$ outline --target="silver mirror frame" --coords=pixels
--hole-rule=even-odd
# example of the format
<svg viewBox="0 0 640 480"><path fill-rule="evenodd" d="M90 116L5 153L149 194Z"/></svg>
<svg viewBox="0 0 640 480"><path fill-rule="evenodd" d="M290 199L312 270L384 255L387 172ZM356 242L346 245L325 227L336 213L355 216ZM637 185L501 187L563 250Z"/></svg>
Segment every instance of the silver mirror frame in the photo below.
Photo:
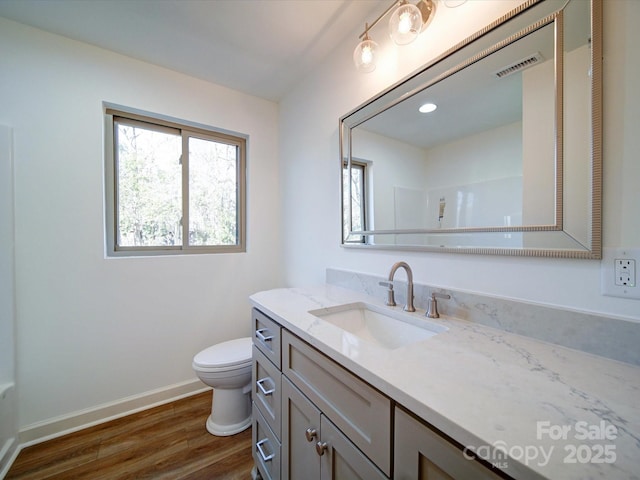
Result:
<svg viewBox="0 0 640 480"><path fill-rule="evenodd" d="M348 234L363 239L374 235L434 234L484 235L501 232L546 232L550 235L564 235L563 226L563 64L563 11L568 2L563 3L562 8L546 12L543 6L554 2L543 0L529 0L478 32L456 45L434 60L377 95L339 119L340 165L341 223L344 217L343 201L345 193L351 198L350 183L348 193L343 190L343 167L345 163L350 172L352 155L351 130L370 118L400 102L409 96L483 58L502 45L508 44L523 36L523 31L531 31L551 23L555 23L556 47L556 166L555 225L531 225L504 227L461 228L434 230L352 230L351 202L348 203L347 226L346 232L343 224L341 242L344 247L439 252L565 258L600 259L602 255L602 0L591 0L591 167L591 224L589 229L590 245L582 249L427 246L421 245L391 245L369 244L363 241L345 242ZM526 13L535 15L539 9L544 12L525 28L515 28L517 33L486 43L496 32L498 28ZM462 61L455 61L452 67L443 67L446 61L466 50L474 51ZM420 80L423 74L427 77L427 81ZM474 53L475 44L479 45Z"/></svg>

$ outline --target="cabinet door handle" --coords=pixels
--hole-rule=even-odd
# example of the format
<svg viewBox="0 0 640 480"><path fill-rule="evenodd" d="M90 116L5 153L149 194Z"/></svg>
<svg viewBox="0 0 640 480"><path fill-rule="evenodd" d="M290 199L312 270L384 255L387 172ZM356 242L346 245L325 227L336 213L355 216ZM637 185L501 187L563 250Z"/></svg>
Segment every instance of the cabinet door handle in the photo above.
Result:
<svg viewBox="0 0 640 480"><path fill-rule="evenodd" d="M319 442L321 441L317 442L315 447L316 449L316 451L319 456L323 456L328 447L328 446L326 442Z"/></svg>
<svg viewBox="0 0 640 480"><path fill-rule="evenodd" d="M274 458L275 454L273 453L266 455L262 447L263 444L268 443L268 438L266 438L256 443L256 445L257 449L261 456L263 461L265 462L270 461Z"/></svg>
<svg viewBox="0 0 640 480"><path fill-rule="evenodd" d="M313 428L308 428L305 432L305 436L308 442L312 442L316 437L317 439L317 430Z"/></svg>
<svg viewBox="0 0 640 480"><path fill-rule="evenodd" d="M272 381L270 377L266 377L257 381L256 382L256 383L258 387L261 391L264 396L268 396L274 393L275 391L275 385L273 381ZM263 383L267 381L267 380L271 382L274 386L268 389L264 387Z"/></svg>
<svg viewBox="0 0 640 480"><path fill-rule="evenodd" d="M270 334L268 328L263 328L265 329L259 329L255 332L258 339L263 342L267 342L272 340L274 336ZM264 332L268 332L265 336Z"/></svg>

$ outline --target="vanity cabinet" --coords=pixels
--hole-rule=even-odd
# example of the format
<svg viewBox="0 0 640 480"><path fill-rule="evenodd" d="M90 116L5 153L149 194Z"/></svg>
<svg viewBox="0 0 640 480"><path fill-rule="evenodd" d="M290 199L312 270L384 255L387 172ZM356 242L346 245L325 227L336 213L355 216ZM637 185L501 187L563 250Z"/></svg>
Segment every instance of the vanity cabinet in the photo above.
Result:
<svg viewBox="0 0 640 480"><path fill-rule="evenodd" d="M391 469L391 400L280 326L257 309L252 310L254 335L252 378L253 422L253 455L256 466L262 478L270 480L289 479L388 479Z"/></svg>
<svg viewBox="0 0 640 480"><path fill-rule="evenodd" d="M389 477L391 473L391 400L348 371L284 329L282 336L282 374L287 378L369 458Z"/></svg>
<svg viewBox="0 0 640 480"><path fill-rule="evenodd" d="M283 447L281 457L282 461L281 470L283 479L326 480L386 480L387 478L306 396L285 377L283 377L283 410L284 428L282 440Z"/></svg>
<svg viewBox="0 0 640 480"><path fill-rule="evenodd" d="M259 311L253 309L254 332L252 393L253 397L253 457L261 477L266 480L328 480L353 479L382 480L392 478L400 480L433 479L503 479L481 463L464 457L462 450L383 394Z"/></svg>
<svg viewBox="0 0 640 480"><path fill-rule="evenodd" d="M396 406L395 411L394 440L396 447L394 453L395 474L393 479L402 480L450 480L457 479L496 480L503 477L499 476L479 462L465 457L462 450L446 440L421 421L403 409Z"/></svg>

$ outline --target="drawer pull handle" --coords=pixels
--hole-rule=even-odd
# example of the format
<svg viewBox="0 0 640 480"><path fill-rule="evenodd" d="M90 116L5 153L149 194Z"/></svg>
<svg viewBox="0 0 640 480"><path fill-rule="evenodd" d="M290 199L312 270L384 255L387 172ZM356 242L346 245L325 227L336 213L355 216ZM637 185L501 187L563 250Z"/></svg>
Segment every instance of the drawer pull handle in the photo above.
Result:
<svg viewBox="0 0 640 480"><path fill-rule="evenodd" d="M263 461L265 462L270 461L274 458L275 454L273 453L266 455L262 447L263 444L268 443L268 439L266 438L256 443L258 444L256 444L257 449L261 456Z"/></svg>
<svg viewBox="0 0 640 480"><path fill-rule="evenodd" d="M274 393L275 391L275 385L269 376L264 378L259 380L256 383L258 387L264 396L268 396ZM267 381L270 381L273 385L273 387L266 389L263 384L263 383Z"/></svg>
<svg viewBox="0 0 640 480"><path fill-rule="evenodd" d="M263 328L265 329L259 329L255 332L258 339L263 342L267 342L272 340L274 336L270 334L268 328ZM265 336L264 332L268 332Z"/></svg>
<svg viewBox="0 0 640 480"><path fill-rule="evenodd" d="M323 456L328 447L328 446L326 442L319 442L321 441L317 442L315 447L316 449L316 451L319 456Z"/></svg>
<svg viewBox="0 0 640 480"><path fill-rule="evenodd" d="M317 430L313 428L308 428L305 432L305 436L308 442L312 442L316 437L317 439Z"/></svg>

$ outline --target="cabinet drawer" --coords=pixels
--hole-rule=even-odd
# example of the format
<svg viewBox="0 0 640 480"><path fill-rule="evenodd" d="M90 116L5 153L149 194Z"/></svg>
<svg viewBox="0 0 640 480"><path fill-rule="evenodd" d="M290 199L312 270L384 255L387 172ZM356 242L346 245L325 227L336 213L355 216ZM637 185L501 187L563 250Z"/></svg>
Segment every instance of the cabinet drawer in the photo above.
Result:
<svg viewBox="0 0 640 480"><path fill-rule="evenodd" d="M252 382L252 393L254 402L277 437L281 439L281 372L278 370L254 344L253 349Z"/></svg>
<svg viewBox="0 0 640 480"><path fill-rule="evenodd" d="M366 455L389 477L391 468L391 401L379 392L284 329L282 338L283 350L283 362L282 372Z"/></svg>
<svg viewBox="0 0 640 480"><path fill-rule="evenodd" d="M281 327L267 316L255 308L252 308L253 342L265 355L271 361L280 369L281 367Z"/></svg>
<svg viewBox="0 0 640 480"><path fill-rule="evenodd" d="M271 430L266 421L254 403L253 408L252 442L253 448L253 456L255 464L264 480L280 480L281 476L281 445L275 435Z"/></svg>

